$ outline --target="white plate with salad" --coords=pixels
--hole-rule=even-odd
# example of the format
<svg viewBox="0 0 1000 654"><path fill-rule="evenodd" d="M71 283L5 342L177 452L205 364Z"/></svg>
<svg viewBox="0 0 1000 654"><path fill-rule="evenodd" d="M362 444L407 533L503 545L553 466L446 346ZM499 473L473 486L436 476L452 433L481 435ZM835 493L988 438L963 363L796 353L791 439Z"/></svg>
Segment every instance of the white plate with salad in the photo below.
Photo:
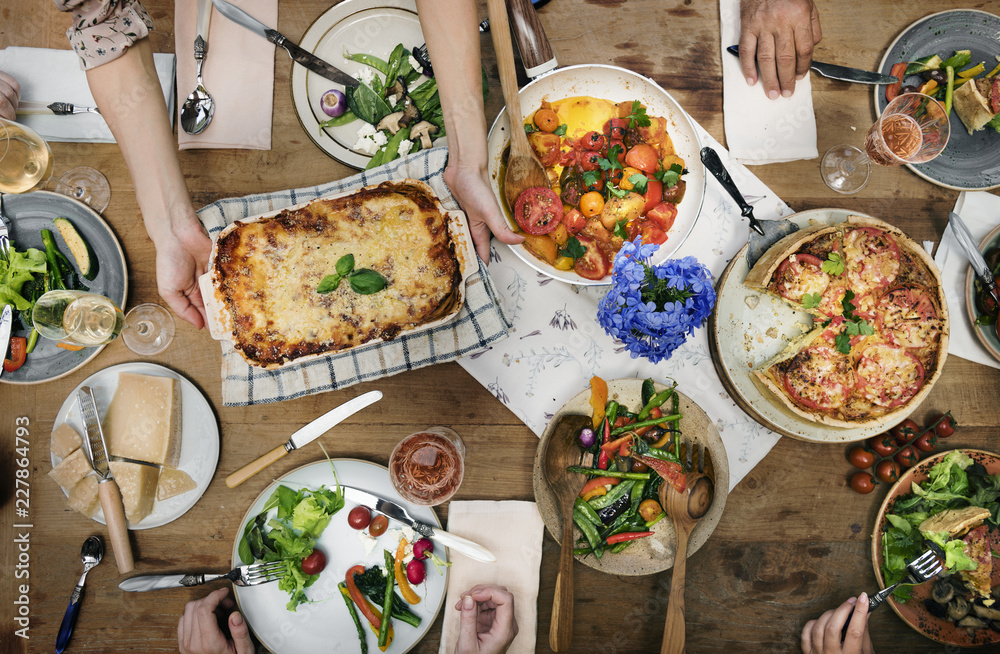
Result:
<svg viewBox="0 0 1000 654"><path fill-rule="evenodd" d="M315 541L315 548L325 553L326 563L313 584L301 589L308 600L291 611L287 609L291 595L280 587L282 582L235 588L237 602L248 623L259 640L274 654L299 654L305 652L361 652L359 633L337 584L344 581L348 570L358 564L368 568L375 565L384 566L383 549L395 554L402 531L400 524L390 520L387 530L371 542L367 538L368 529L359 532L348 524L348 515L355 504L349 501L334 513ZM413 517L429 524L441 527L433 508L413 505L403 500L393 488L386 468L369 462L351 459L321 460L299 467L267 486L250 506L240 523L232 554L234 566L242 564L239 549L246 525L260 513L280 485L295 491L302 489L316 491L323 487L336 492L338 483L362 489L403 505ZM393 618L394 638L385 651L389 654L405 654L420 641L435 621L444 601L448 580L447 567L440 572L428 562L425 582L411 586L421 600L408 608L421 620L415 627ZM377 652L376 637L359 610L358 614L370 652ZM447 561L446 551L438 544L433 553ZM277 518L278 508L271 508L266 519Z"/></svg>
<svg viewBox="0 0 1000 654"><path fill-rule="evenodd" d="M89 247L97 264L96 273L91 281L80 277L79 281L92 292L111 298L122 307L127 300L128 282L124 253L113 231L100 215L84 204L61 194L47 191L36 191L19 195L6 193L3 198L3 212L12 224L10 236L14 249L20 253L31 247L44 252L41 230L46 229L52 232L56 246L69 262L76 274L79 269L53 220L60 217L68 219ZM23 384L41 383L62 377L78 369L94 358L103 349L104 345L73 351L61 348L54 342L39 337L33 350L28 354L24 364L19 369L0 375L0 383ZM29 337L30 333L20 316L15 316L11 337ZM7 279L7 266L0 262L0 280ZM30 282L19 288L24 293L31 294L27 287ZM35 273L36 280L40 281L44 273ZM0 305L5 304L4 296L0 294Z"/></svg>
<svg viewBox="0 0 1000 654"><path fill-rule="evenodd" d="M321 14L307 30L300 41L300 46L362 81L358 88L348 89L300 66L293 67L291 80L293 104L298 120L311 140L327 154L348 166L363 169L398 158L401 149L414 153L422 147L419 138L407 139L412 145L400 148L407 131L400 130L393 134L387 129L375 129L382 118L395 107L391 99L386 99L387 73L393 77L398 73L407 77L409 91L417 106L425 111L421 119L433 122L439 131L433 138L443 137L443 124L434 82L421 74L422 69L413 67L410 51L425 43L414 0L345 0ZM332 89L355 98L345 114L327 114L323 108L323 96ZM333 117L336 124L324 126ZM348 103L343 99L341 109Z"/></svg>

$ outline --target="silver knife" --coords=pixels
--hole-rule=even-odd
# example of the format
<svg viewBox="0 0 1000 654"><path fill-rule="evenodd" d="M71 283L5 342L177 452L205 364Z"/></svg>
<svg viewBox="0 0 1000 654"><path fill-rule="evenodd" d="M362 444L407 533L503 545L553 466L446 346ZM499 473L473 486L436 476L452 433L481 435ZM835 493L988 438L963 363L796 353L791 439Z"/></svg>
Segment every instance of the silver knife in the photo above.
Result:
<svg viewBox="0 0 1000 654"><path fill-rule="evenodd" d="M87 437L84 442L92 466L100 480L98 484L98 495L108 529L116 563L121 573L126 573L134 569L134 560L128 536L128 528L120 490L109 468L107 449L92 390L89 386L83 386L78 390L77 397Z"/></svg>
<svg viewBox="0 0 1000 654"><path fill-rule="evenodd" d="M296 45L276 30L268 27L263 23L238 7L225 0L212 0L215 7L227 18L286 50L295 62L320 75L337 83L356 88L360 83L355 78Z"/></svg>
<svg viewBox="0 0 1000 654"><path fill-rule="evenodd" d="M950 224L958 242L969 259L976 275L999 304L1000 298L995 280L971 233L959 215L954 212L950 212Z"/></svg>
<svg viewBox="0 0 1000 654"><path fill-rule="evenodd" d="M380 391L371 391L355 398L339 406L314 420L292 434L288 441L228 476L225 482L229 488L234 488L261 470L293 450L300 448L311 442L348 417L379 400L384 396Z"/></svg>
<svg viewBox="0 0 1000 654"><path fill-rule="evenodd" d="M5 358L9 342L12 323L12 309L11 305L5 305L0 316L0 359ZM0 366L0 376L3 372L3 366Z"/></svg>
<svg viewBox="0 0 1000 654"><path fill-rule="evenodd" d="M811 60L810 68L822 76L841 81L871 85L888 84L893 84L900 81L897 77L869 71ZM727 51L738 57L739 53L738 45L728 46Z"/></svg>
<svg viewBox="0 0 1000 654"><path fill-rule="evenodd" d="M489 550L478 544L440 529L418 521L409 514L405 508L389 500L360 489L341 485L344 497L358 504L363 505L409 526L422 536L432 539L473 559L484 562L495 562L496 558Z"/></svg>

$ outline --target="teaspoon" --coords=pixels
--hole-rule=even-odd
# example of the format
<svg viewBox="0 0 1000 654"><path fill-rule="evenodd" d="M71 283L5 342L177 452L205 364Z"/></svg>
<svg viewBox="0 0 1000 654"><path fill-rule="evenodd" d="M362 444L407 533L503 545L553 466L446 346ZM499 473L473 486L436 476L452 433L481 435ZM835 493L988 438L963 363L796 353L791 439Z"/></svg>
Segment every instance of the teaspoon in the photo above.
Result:
<svg viewBox="0 0 1000 654"><path fill-rule="evenodd" d="M103 544L99 536L91 536L84 542L81 553L81 557L84 567L82 576L72 592L69 604L63 619L57 637L55 654L62 654L68 643L79 613L83 590L87 573L101 561L104 551Z"/></svg>
<svg viewBox="0 0 1000 654"><path fill-rule="evenodd" d="M202 76L202 69L208 46L206 39L212 8L210 0L198 0L197 34L194 45L195 53L197 84L195 89L187 98L182 107L180 117L181 127L189 134L195 135L201 133L208 126L214 114L215 105L213 99L204 86Z"/></svg>

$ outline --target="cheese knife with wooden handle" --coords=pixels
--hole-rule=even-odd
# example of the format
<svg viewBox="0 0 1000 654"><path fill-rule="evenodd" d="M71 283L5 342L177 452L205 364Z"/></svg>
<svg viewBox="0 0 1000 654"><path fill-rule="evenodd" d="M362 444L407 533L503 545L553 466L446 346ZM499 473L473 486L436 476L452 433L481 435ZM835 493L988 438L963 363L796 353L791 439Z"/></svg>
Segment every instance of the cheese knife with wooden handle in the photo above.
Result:
<svg viewBox="0 0 1000 654"><path fill-rule="evenodd" d="M87 435L85 442L92 466L100 479L98 486L98 494L108 529L116 563L121 574L134 570L134 560L128 536L128 528L120 490L109 468L107 450L92 389L85 386L80 388L77 395Z"/></svg>

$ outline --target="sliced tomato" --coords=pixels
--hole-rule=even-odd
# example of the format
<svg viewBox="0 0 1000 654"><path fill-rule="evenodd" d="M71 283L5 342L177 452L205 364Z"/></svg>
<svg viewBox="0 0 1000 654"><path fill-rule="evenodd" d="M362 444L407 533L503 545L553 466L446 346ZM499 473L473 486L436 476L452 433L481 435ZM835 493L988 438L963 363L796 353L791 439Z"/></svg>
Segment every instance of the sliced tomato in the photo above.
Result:
<svg viewBox="0 0 1000 654"><path fill-rule="evenodd" d="M542 235L554 231L563 218L563 206L559 197L551 189L544 187L531 187L522 192L515 203L514 216L517 223L527 234Z"/></svg>
<svg viewBox="0 0 1000 654"><path fill-rule="evenodd" d="M679 463L671 462L656 458L643 455L639 455L635 458L655 471L665 481L671 484L678 492L683 493L686 489L686 481L683 469Z"/></svg>
<svg viewBox="0 0 1000 654"><path fill-rule="evenodd" d="M661 202L648 211L646 215L647 221L651 222L665 232L669 231L673 224L677 214L677 207L673 203L667 202Z"/></svg>
<svg viewBox="0 0 1000 654"><path fill-rule="evenodd" d="M881 332L895 345L908 348L921 348L938 341L942 327L936 307L927 292L919 288L911 286L904 286L890 290L882 296L877 305L877 319Z"/></svg>
<svg viewBox="0 0 1000 654"><path fill-rule="evenodd" d="M994 77L990 91L990 109L995 114L1000 113L1000 74Z"/></svg>
<svg viewBox="0 0 1000 654"><path fill-rule="evenodd" d="M561 156L561 137L555 134L539 131L528 134L528 140L542 164L547 167L557 164L560 160Z"/></svg>
<svg viewBox="0 0 1000 654"><path fill-rule="evenodd" d="M4 358L3 367L5 372L13 372L20 368L26 361L27 349L27 340L25 337L15 336L10 338L10 358Z"/></svg>
<svg viewBox="0 0 1000 654"><path fill-rule="evenodd" d="M668 240L665 232L655 225L647 223L642 223L639 229L643 244L651 244L660 245Z"/></svg>
<svg viewBox="0 0 1000 654"><path fill-rule="evenodd" d="M631 148L626 155L625 160L627 164L643 172L648 176L652 176L656 172L659 165L658 152L654 147L646 143L639 143Z"/></svg>
<svg viewBox="0 0 1000 654"><path fill-rule="evenodd" d="M578 233L576 237L586 251L584 255L576 259L574 266L574 270L583 278L593 280L600 280L608 274L609 270L609 262L595 240L587 236Z"/></svg>
<svg viewBox="0 0 1000 654"><path fill-rule="evenodd" d="M796 253L785 259L779 266L771 283L771 288L783 297L794 302L801 302L805 294L823 296L830 284L830 276L822 270L822 261L814 255L802 253Z"/></svg>
<svg viewBox="0 0 1000 654"><path fill-rule="evenodd" d="M602 158L600 151L585 151L579 153L578 164L583 171L594 171L600 169L600 164L599 163Z"/></svg>
<svg viewBox="0 0 1000 654"><path fill-rule="evenodd" d="M861 352L856 368L858 386L865 398L880 406L893 407L907 403L923 386L925 372L923 367L916 357L904 349L883 343L869 346Z"/></svg>
<svg viewBox="0 0 1000 654"><path fill-rule="evenodd" d="M646 143L657 144L661 142L666 134L666 118L657 116L655 117L650 116L650 126L639 126L638 130Z"/></svg>
<svg viewBox="0 0 1000 654"><path fill-rule="evenodd" d="M663 198L663 185L661 181L651 178L647 180L647 187L644 196L646 199L646 204L643 210L643 214L647 214L652 209L662 202Z"/></svg>
<svg viewBox="0 0 1000 654"><path fill-rule="evenodd" d="M857 383L854 370L849 357L826 345L817 345L802 350L796 355L783 380L786 390L795 402L810 409L826 410L838 407L844 403Z"/></svg>
<svg viewBox="0 0 1000 654"><path fill-rule="evenodd" d="M579 210L575 208L571 208L569 211L564 213L563 222L569 233L574 235L581 231L587 224L587 220Z"/></svg>
<svg viewBox="0 0 1000 654"><path fill-rule="evenodd" d="M900 253L894 238L887 232L875 228L861 227L846 232L843 237L843 249L841 253L847 263L847 281L857 296L878 288L884 288L895 280L900 270Z"/></svg>

